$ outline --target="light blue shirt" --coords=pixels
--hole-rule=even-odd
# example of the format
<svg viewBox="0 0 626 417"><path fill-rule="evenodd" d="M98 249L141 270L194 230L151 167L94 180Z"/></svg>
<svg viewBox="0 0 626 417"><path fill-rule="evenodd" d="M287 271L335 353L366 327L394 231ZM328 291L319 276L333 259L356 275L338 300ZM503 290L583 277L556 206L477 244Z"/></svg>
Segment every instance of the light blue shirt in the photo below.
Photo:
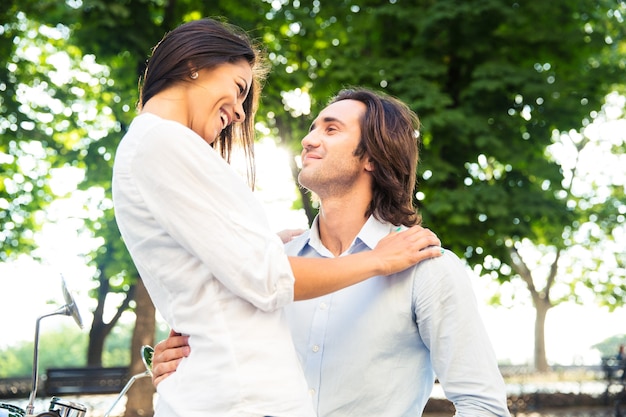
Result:
<svg viewBox="0 0 626 417"><path fill-rule="evenodd" d="M429 397L437 376L448 399L454 403L458 416L508 416L505 386L497 365L497 361L479 313L467 268L454 253L447 251L443 256L425 261L400 273L386 277L378 276L329 295L288 305L286 310L293 337L318 417L383 417L420 416ZM333 256L321 243L316 219L311 230L287 244L287 254L316 258ZM370 250L395 227L370 217L345 255Z"/></svg>

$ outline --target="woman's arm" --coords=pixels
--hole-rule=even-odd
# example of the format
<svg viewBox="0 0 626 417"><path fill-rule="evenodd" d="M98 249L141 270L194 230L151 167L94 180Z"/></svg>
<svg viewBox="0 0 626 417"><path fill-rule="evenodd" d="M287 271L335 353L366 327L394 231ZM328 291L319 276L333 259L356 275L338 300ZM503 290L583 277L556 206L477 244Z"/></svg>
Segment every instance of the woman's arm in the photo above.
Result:
<svg viewBox="0 0 626 417"><path fill-rule="evenodd" d="M295 292L296 300L312 298L341 289L377 275L388 275L405 269L425 259L441 256L443 252L440 241L434 233L419 226L415 226L403 232L395 232L382 239L372 251L336 258L313 258L293 257L289 258L296 279ZM169 337L155 346L153 361L153 385L157 385L175 371L180 361L190 353L187 337L171 331Z"/></svg>
<svg viewBox="0 0 626 417"><path fill-rule="evenodd" d="M393 232L381 240L373 250L335 258L316 258L290 257L289 260L295 277L294 300L301 300L313 298L333 292L360 282L371 277L380 275L384 276L401 271L425 259L441 256L441 242L433 232L420 226L414 226L402 232Z"/></svg>

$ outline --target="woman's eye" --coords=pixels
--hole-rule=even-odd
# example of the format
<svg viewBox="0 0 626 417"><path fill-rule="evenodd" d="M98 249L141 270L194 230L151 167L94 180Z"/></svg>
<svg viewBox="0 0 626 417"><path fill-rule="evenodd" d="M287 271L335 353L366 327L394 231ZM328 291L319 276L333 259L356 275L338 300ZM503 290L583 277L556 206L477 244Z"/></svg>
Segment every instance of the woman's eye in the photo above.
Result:
<svg viewBox="0 0 626 417"><path fill-rule="evenodd" d="M241 85L238 85L239 89L239 94L242 95L245 93L245 87Z"/></svg>

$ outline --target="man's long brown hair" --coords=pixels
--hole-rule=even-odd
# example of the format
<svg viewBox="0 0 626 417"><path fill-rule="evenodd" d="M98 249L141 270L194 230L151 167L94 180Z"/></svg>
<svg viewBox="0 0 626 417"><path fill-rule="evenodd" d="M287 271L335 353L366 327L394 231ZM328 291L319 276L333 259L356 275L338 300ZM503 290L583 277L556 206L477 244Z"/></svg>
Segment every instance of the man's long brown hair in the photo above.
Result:
<svg viewBox="0 0 626 417"><path fill-rule="evenodd" d="M368 216L373 214L376 218L397 225L411 226L420 223L421 219L412 203L416 184L416 173L418 160L419 134L420 123L418 117L409 107L399 100L387 95L362 88L341 90L332 101L355 100L365 104L366 110L360 122L361 138L354 154L360 158L369 158L373 166L373 197L366 214Z"/></svg>

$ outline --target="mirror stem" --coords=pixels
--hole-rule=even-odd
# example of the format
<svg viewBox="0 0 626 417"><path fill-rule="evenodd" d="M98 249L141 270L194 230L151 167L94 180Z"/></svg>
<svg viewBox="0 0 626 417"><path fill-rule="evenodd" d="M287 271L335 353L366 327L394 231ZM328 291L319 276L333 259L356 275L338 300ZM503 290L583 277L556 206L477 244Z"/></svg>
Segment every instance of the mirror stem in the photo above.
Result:
<svg viewBox="0 0 626 417"><path fill-rule="evenodd" d="M34 403L38 386L38 355L40 322L43 318L55 315L70 315L70 309L66 304L57 310L55 312L43 315L37 318L36 323L33 352L33 355L32 389L29 398L29 402L26 408L26 415L29 416L34 415Z"/></svg>

